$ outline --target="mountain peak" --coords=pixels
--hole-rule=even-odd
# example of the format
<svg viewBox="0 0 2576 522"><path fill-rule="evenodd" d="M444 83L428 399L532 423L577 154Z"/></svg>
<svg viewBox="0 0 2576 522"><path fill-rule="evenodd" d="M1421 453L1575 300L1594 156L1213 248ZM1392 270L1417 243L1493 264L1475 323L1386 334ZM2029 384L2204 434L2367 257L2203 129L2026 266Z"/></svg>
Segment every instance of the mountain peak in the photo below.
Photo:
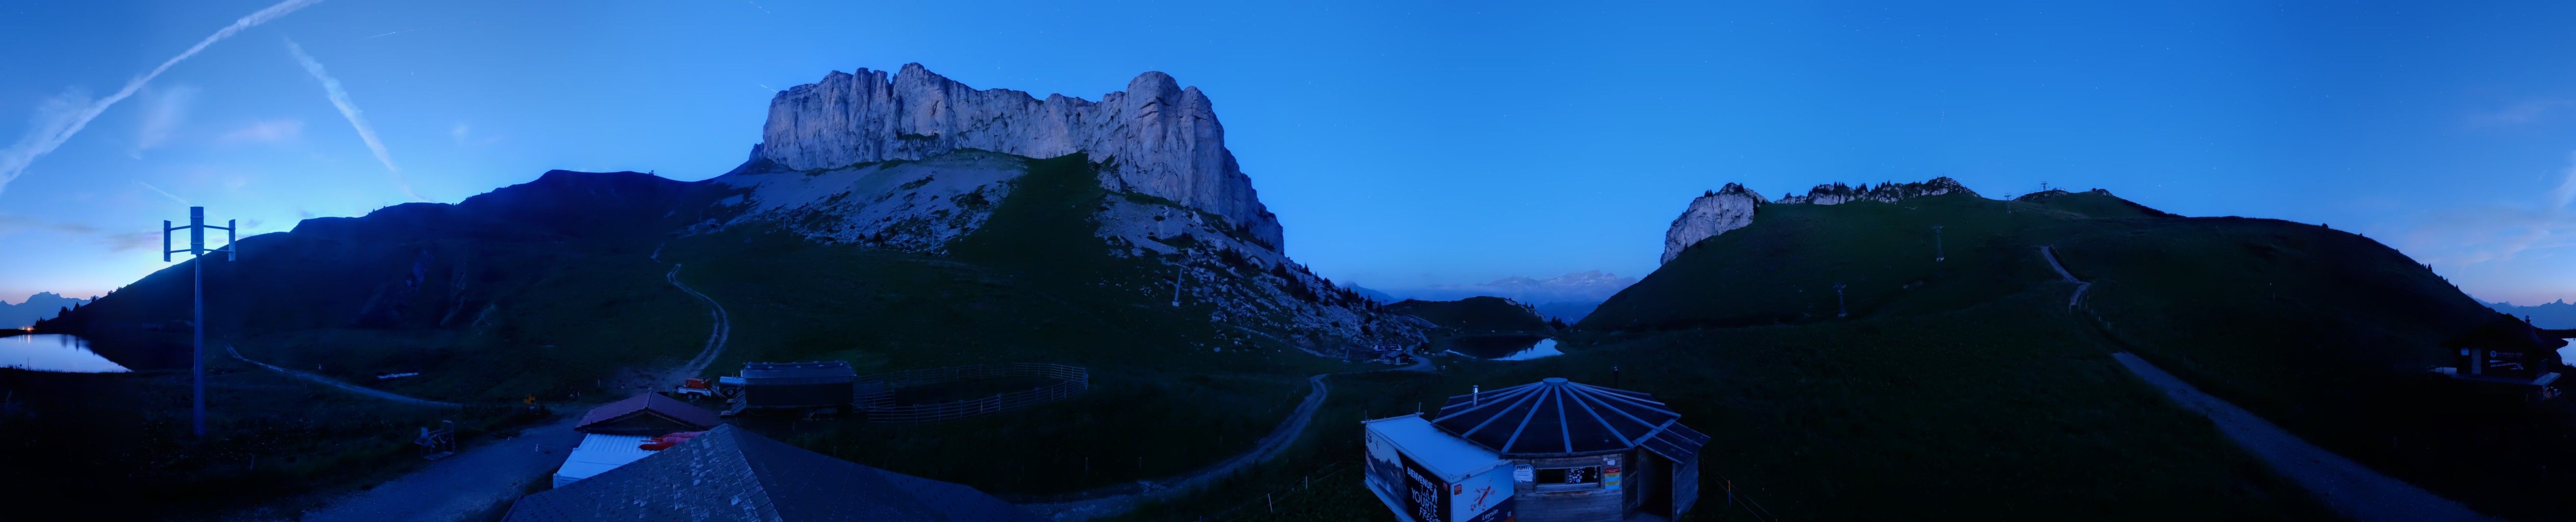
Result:
<svg viewBox="0 0 2576 522"><path fill-rule="evenodd" d="M1224 142L1223 130L1206 95L1195 88L1184 88L1167 73L1148 71L1130 80L1126 91L1106 93L1095 102L1055 94L1040 100L1025 92L1005 89L979 90L941 76L916 63L904 65L895 75L860 68L854 73L831 73L818 82L790 88L774 96L754 162L765 160L790 170L826 169L886 160L918 160L962 149L977 149L1045 159L1084 151L1107 166L1099 176L1103 187L1162 198L1220 216L1274 248L1284 245L1279 224L1262 203Z"/></svg>

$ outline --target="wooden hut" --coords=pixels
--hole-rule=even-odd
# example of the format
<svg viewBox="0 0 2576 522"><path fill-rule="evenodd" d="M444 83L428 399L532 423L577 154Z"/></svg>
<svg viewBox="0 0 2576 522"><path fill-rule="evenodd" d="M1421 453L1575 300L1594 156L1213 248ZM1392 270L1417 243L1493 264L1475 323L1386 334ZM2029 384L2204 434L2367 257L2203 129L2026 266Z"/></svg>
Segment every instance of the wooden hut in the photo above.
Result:
<svg viewBox="0 0 2576 522"><path fill-rule="evenodd" d="M716 427L721 422L717 413L656 393L647 393L594 408L575 425L574 430L585 435L552 477L553 487L561 487L627 464L648 455L640 446L654 437L679 432L702 431Z"/></svg>
<svg viewBox="0 0 2576 522"><path fill-rule="evenodd" d="M1402 519L1411 522L1517 521L1534 522L1612 521L1682 517L1697 500L1699 454L1709 437L1678 423L1679 415L1649 394L1580 384L1560 378L1453 397L1427 421L1417 414L1365 422L1369 459L1365 482ZM1486 510L1479 512L1462 509L1459 501L1474 494L1474 502L1462 505ZM1460 441L1484 453L1458 450ZM1507 481L1488 478L1504 475L1491 469L1507 469Z"/></svg>
<svg viewBox="0 0 2576 522"><path fill-rule="evenodd" d="M589 411L575 427L575 431L586 433L652 436L684 431L700 431L712 428L721 423L717 413L658 393L646 393L637 396L603 405Z"/></svg>
<svg viewBox="0 0 2576 522"><path fill-rule="evenodd" d="M2576 330L2553 330L2536 328L2525 320L2499 314L2495 318L2466 334L2445 342L2442 346L2455 351L2455 367L2434 368L2435 373L2463 380L2515 391L2529 400L2546 400L2560 395L2555 384L2566 365L2557 351L2570 343L2565 339L2576 335Z"/></svg>

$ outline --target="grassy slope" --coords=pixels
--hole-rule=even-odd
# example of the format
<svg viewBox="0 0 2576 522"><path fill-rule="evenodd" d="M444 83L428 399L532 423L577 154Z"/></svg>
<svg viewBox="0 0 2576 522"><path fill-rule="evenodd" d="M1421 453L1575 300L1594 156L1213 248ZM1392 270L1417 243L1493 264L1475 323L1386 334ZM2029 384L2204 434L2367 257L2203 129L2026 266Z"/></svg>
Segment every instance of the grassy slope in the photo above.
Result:
<svg viewBox="0 0 2576 522"><path fill-rule="evenodd" d="M1333 377L1334 394L1307 435L1288 455L1207 493L1141 511L1128 520L1187 520L1212 513L1210 520L1389 520L1386 509L1360 485L1358 420L1430 408L1474 385L1494 387L1557 376L1606 386L1615 380L1621 387L1653 393L1678 409L1685 422L1713 436L1703 461L1704 497L1689 520L1748 520L1722 500L1726 480L1773 513L1792 520L1905 520L1929 517L2022 520L2315 520L2332 518L2303 494L2237 451L2202 419L2166 405L2160 395L2124 374L2061 307L2069 287L2032 289L1961 311L1851 322L1592 336L1569 345L1565 356L1527 361L1450 360L1445 375L1390 373ZM2019 317L2054 317L2051 327L2022 328ZM1262 502L1265 492L1276 496L1277 513Z"/></svg>
<svg viewBox="0 0 2576 522"><path fill-rule="evenodd" d="M2058 283L2035 248L2053 244L2076 275L2094 281L2081 320L2110 346L2137 352L2210 392L2265 415L2309 440L2477 508L2511 516L2563 516L2576 510L2568 499L2538 494L2545 481L2541 465L2570 468L2571 412L2564 402L2531 408L2489 400L2465 402L2442 382L2426 382L2419 372L2445 358L2436 344L2491 314L2413 261L2382 245L2348 233L2275 220L2165 217L2104 194L2078 193L2020 203L1937 196L1894 205L1768 206L1752 226L1710 239L1604 305L1582 328L1647 332L1768 324L1861 325L1967 308ZM2035 315L1995 318L2011 328L2060 329L2062 318ZM1931 263L1928 225L1944 224L1949 260ZM1831 285L1846 282L1853 320L1834 320Z"/></svg>
<svg viewBox="0 0 2576 522"><path fill-rule="evenodd" d="M421 397L455 401L509 401L532 394L548 399L607 392L601 385L631 368L657 368L681 362L699 349L710 327L704 306L664 281L669 265L649 259L642 253L597 253L454 244L444 247L470 252L473 264L515 267L510 280L491 282L483 298L493 305L485 324L440 328L333 328L285 329L240 340L244 355L289 367L313 369L342 380ZM417 377L379 381L376 374L420 371ZM433 268L430 279L444 282L454 267Z"/></svg>
<svg viewBox="0 0 2576 522"><path fill-rule="evenodd" d="M2032 254L2030 238L2064 234L2077 215L2036 203L1998 202L1961 194L1912 199L1900 204L1858 202L1839 205L1766 205L1752 225L1705 240L1606 302L1577 326L1592 329L1663 329L1792 323L1834 318L1838 310L1834 285L1844 284L1843 303L1854 316L1916 314L1955 310L2026 290L2054 277L2045 263ZM1947 259L1936 264L1933 225L1944 225L1940 246Z"/></svg>
<svg viewBox="0 0 2576 522"><path fill-rule="evenodd" d="M54 375L0 371L0 387L18 402L0 422L0 472L49 478L0 493L0 501L100 497L108 490L152 501L100 503L92 507L108 518L152 518L219 512L304 491L362 487L422 465L410 443L418 428L456 420L466 445L535 420L516 407L516 398L532 393L557 406L621 366L651 363L695 348L707 330L703 308L661 281L663 268L646 258L658 233L591 234L605 221L664 214L636 207L586 216L576 198L633 199L637 206L654 207L684 184L646 179L646 175L550 175L458 205L403 204L366 217L311 220L295 232L244 238L239 261L208 260L205 285L208 317L208 440L190 438L185 329L192 269L185 260L114 292L65 325L98 340L100 352L139 369L134 375ZM220 348L237 343L246 355L400 393L483 405L461 410L396 405L312 385L229 359ZM423 371L419 378L377 382L371 376L394 371ZM473 326L472 311L499 302L482 326ZM402 311L374 319L362 318L361 309ZM410 272L427 252L421 278ZM415 280L418 292L393 292Z"/></svg>
<svg viewBox="0 0 2576 522"><path fill-rule="evenodd" d="M1525 305L1502 298L1480 296L1453 301L1438 301L1406 300L1386 306L1391 311L1414 315L1440 326L1465 332L1548 332L1550 328L1545 320Z"/></svg>
<svg viewBox="0 0 2576 522"><path fill-rule="evenodd" d="M2576 515L2576 499L2559 494L2576 466L2576 407L2563 400L2528 407L2512 399L2477 395L2450 381L2424 377L2422 369L2452 364L2436 344L2497 316L2394 249L2348 233L2265 220L2218 218L2164 221L2159 226L2072 238L2059 245L2061 257L2078 276L2097 282L2084 300L2103 328L2137 353L2208 391L2275 421L2310 441L2478 509L2517 518L2563 520Z"/></svg>
<svg viewBox="0 0 2576 522"><path fill-rule="evenodd" d="M966 483L1000 494L1050 494L1178 474L1242 451L1279 421L1306 391L1304 376L1333 369L1317 357L1275 346L1214 351L1223 338L1200 305L1171 308L1165 269L1149 260L1115 258L1086 222L1105 194L1084 157L1031 160L1030 172L983 227L954 246L952 256L933 257L751 233L721 233L674 242L663 255L689 263L683 279L726 305L736 321L732 345L710 373L731 373L743 361L848 360L865 373L981 362L1051 362L1089 367L1094 388L1066 403L977 419L919 426L872 425L850 420L807 422L778 419L748 421L757 429L808 448L900 472Z"/></svg>

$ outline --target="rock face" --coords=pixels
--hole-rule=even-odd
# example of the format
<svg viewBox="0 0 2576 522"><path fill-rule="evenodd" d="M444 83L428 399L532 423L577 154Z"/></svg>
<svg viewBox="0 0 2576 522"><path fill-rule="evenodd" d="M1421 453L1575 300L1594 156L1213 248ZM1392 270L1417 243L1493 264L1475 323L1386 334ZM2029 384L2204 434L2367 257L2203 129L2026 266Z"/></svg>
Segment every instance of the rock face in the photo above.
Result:
<svg viewBox="0 0 2576 522"><path fill-rule="evenodd" d="M789 88L773 98L762 141L753 155L793 170L828 169L866 162L921 159L960 149L978 149L1041 158L1083 151L1111 166L1100 175L1105 187L1159 197L1220 216L1276 250L1283 246L1280 225L1262 203L1224 143L1224 133L1208 98L1195 87L1184 88L1163 72L1146 72L1132 80L1125 91L1105 94L1096 102L1053 94L1042 100L1021 91L1001 89L978 90L930 72L918 64L907 64L896 74L859 68L855 74L834 71L818 82Z"/></svg>
<svg viewBox="0 0 2576 522"><path fill-rule="evenodd" d="M1865 200L1891 203L1909 198L1954 193L1976 194L1950 177L1937 177L1922 183L1884 183L1874 189L1865 184L1856 188L1840 183L1815 186L1805 196L1785 195L1775 203L1794 204L1798 203L1826 205Z"/></svg>
<svg viewBox="0 0 2576 522"><path fill-rule="evenodd" d="M1750 224L1760 206L1767 204L1798 204L1831 205L1857 201L1896 202L1912 198L1956 193L1977 196L1974 192L1952 178L1938 177L1919 183L1884 183L1874 188L1865 184L1855 187L1841 183L1816 185L1805 195L1789 194L1765 203L1758 194L1736 183L1729 183L1719 190L1707 192L1694 200L1669 228L1661 261L1667 264L1690 246L1703 240Z"/></svg>
<svg viewBox="0 0 2576 522"><path fill-rule="evenodd" d="M1660 262L1668 263L1687 247L1701 240L1750 224L1756 211L1764 202L1759 195L1737 183L1728 183L1720 190L1708 192L1692 201L1683 213L1673 221L1667 233L1665 249Z"/></svg>

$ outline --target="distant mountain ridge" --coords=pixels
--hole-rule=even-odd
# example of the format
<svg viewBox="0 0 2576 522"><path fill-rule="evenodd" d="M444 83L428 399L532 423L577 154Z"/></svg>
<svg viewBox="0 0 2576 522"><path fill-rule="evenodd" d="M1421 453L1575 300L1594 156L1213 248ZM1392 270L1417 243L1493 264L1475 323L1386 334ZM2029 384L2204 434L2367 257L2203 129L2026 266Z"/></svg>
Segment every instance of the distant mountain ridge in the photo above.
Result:
<svg viewBox="0 0 2576 522"><path fill-rule="evenodd" d="M18 328L32 325L37 321L54 317L66 309L88 303L92 300L67 297L51 292L39 292L18 303L13 304L0 300L0 328Z"/></svg>
<svg viewBox="0 0 2576 522"><path fill-rule="evenodd" d="M2499 312L2519 318L2528 318L2533 324L2542 328L2557 329L2565 329L2576 328L2576 303L2569 303L2562 299L2553 302L2526 306L2514 305L2507 302L2481 302L2486 306Z"/></svg>
<svg viewBox="0 0 2576 522"><path fill-rule="evenodd" d="M1529 305L1539 315L1571 322L1579 321L1601 302L1638 281L1635 277L1624 277L1597 270L1565 274L1547 279L1513 276L1483 283L1467 285L1432 285L1424 287L1386 290L1390 297L1434 301L1449 301L1481 296L1498 297Z"/></svg>

